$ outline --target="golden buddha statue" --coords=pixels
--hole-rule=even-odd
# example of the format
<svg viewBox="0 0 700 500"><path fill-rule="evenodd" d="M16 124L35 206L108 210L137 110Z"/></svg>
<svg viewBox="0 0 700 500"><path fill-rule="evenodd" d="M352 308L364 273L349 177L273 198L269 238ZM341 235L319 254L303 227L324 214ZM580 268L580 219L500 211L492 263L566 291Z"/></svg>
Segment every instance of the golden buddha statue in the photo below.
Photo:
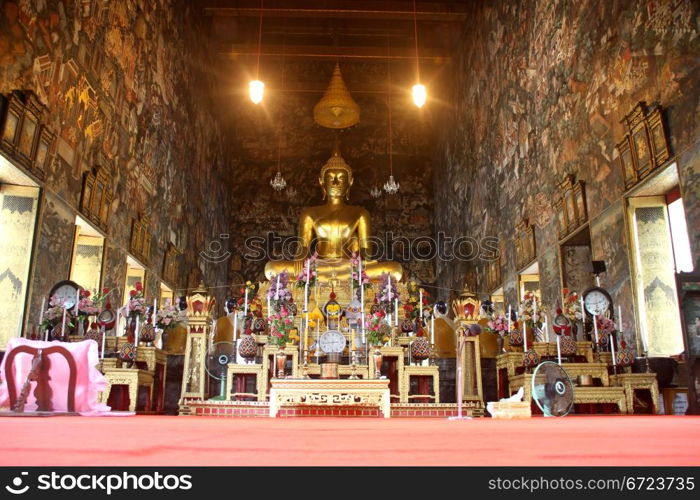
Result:
<svg viewBox="0 0 700 500"><path fill-rule="evenodd" d="M324 193L325 204L304 208L299 218L299 237L303 246L301 254L306 255L315 239L317 252L316 269L318 278L322 280L333 279L344 280L349 279L351 270L350 258L354 252L362 256L362 268L370 279L376 279L384 272L391 274L393 280L399 281L403 273L399 263L365 259L370 243L369 239L371 235L369 212L364 208L345 204L353 179L352 170L341 156L337 141L332 156L322 168L319 181ZM265 267L265 275L268 280L285 270L296 275L303 271L304 259L293 261L269 261Z"/></svg>

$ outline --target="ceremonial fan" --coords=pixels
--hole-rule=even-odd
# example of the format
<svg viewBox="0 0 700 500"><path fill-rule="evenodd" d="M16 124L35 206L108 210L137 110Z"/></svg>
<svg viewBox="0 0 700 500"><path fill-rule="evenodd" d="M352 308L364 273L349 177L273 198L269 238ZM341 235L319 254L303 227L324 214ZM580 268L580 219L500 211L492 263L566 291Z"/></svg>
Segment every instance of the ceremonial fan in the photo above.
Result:
<svg viewBox="0 0 700 500"><path fill-rule="evenodd" d="M218 396L210 398L210 400L226 400L226 383L227 367L229 363L235 362L236 356L236 348L235 343L228 341L221 341L215 343L210 346L207 354L205 367L208 375L214 379L219 381L220 387L220 391Z"/></svg>
<svg viewBox="0 0 700 500"><path fill-rule="evenodd" d="M532 397L545 416L564 416L568 414L573 407L574 399L573 385L566 371L558 364L550 361L546 361L538 365L532 377Z"/></svg>

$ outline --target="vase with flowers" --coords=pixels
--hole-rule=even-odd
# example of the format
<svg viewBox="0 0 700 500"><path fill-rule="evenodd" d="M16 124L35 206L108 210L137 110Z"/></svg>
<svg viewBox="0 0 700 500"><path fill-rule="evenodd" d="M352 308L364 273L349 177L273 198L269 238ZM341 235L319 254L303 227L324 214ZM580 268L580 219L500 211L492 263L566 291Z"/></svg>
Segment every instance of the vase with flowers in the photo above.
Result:
<svg viewBox="0 0 700 500"><path fill-rule="evenodd" d="M68 340L69 331L77 324L74 317L74 308L66 308L64 304L64 299L59 298L56 294L49 299L49 307L45 312L43 316L43 320L40 325L40 331L44 332L48 330L47 337L51 340Z"/></svg>
<svg viewBox="0 0 700 500"><path fill-rule="evenodd" d="M121 308L121 315L126 318L127 324L127 335L129 343L135 343L137 332L137 323L142 322L147 311L147 307L143 292L143 286L141 282L136 282L133 289L129 291L129 299L126 305Z"/></svg>

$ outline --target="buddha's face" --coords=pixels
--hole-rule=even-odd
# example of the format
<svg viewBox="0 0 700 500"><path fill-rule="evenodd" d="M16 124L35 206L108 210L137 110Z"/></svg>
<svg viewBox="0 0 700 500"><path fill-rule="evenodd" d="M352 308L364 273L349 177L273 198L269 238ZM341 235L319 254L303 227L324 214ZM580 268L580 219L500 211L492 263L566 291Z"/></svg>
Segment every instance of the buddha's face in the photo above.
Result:
<svg viewBox="0 0 700 500"><path fill-rule="evenodd" d="M328 169L320 180L323 189L329 198L334 199L341 199L346 196L348 190L352 184L353 179L345 169L340 168L336 169Z"/></svg>

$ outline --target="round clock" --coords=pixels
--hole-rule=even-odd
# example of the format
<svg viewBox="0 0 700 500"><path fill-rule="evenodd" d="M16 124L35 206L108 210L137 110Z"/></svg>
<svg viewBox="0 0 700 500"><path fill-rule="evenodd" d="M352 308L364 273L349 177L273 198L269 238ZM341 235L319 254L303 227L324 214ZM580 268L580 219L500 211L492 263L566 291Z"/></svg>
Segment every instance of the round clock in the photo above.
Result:
<svg viewBox="0 0 700 500"><path fill-rule="evenodd" d="M326 354L342 353L346 346L346 340L342 333L336 330L329 330L320 336L319 343L321 348Z"/></svg>
<svg viewBox="0 0 700 500"><path fill-rule="evenodd" d="M605 314L606 312L611 311L613 306L612 299L608 292L604 289L600 287L591 287L583 293L583 299L585 311L591 316L600 316Z"/></svg>
<svg viewBox="0 0 700 500"><path fill-rule="evenodd" d="M64 280L55 284L49 294L49 298L56 297L60 303L62 303L66 309L70 309L76 306L76 297L78 290L83 289L79 285L71 280Z"/></svg>

